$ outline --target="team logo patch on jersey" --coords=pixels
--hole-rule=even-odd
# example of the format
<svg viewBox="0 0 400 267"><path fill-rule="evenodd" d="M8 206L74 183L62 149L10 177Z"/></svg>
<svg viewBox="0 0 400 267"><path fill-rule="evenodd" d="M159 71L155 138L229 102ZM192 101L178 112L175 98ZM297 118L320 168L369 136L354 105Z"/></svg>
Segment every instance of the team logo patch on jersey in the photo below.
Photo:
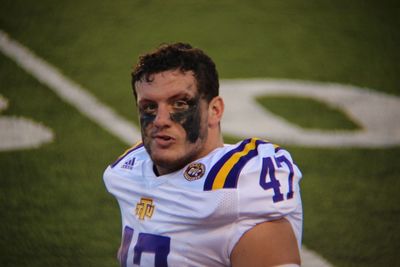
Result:
<svg viewBox="0 0 400 267"><path fill-rule="evenodd" d="M140 202L136 204L136 214L140 220L144 220L146 217L150 219L152 216L154 212L155 207L153 204L153 200L150 198L141 198Z"/></svg>
<svg viewBox="0 0 400 267"><path fill-rule="evenodd" d="M205 165L201 163L191 163L187 168L184 173L185 180L192 181L199 179L204 175L205 171Z"/></svg>

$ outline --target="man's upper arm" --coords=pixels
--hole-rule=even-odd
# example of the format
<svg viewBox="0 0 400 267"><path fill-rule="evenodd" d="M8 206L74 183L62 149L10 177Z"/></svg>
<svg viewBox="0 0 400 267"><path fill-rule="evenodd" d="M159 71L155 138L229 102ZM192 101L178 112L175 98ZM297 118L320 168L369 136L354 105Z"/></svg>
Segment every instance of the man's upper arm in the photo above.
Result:
<svg viewBox="0 0 400 267"><path fill-rule="evenodd" d="M274 221L264 222L255 226L244 234L239 240L232 252L231 257L231 261L232 267L244 267L248 266L257 267L264 267L281 265L286 264L296 264L300 265L300 255L297 241L296 239L291 224L286 219L282 218Z"/></svg>

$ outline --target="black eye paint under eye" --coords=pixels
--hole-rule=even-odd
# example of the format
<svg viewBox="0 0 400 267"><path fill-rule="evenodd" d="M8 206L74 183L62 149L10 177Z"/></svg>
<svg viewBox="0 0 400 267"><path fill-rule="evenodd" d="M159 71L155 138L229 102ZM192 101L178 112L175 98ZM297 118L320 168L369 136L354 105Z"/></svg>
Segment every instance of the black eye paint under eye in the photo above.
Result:
<svg viewBox="0 0 400 267"><path fill-rule="evenodd" d="M196 142L199 137L200 133L200 123L201 119L200 112L200 102L199 104L200 96L195 98L188 101L189 108L187 110L178 112L170 113L171 120L182 125L187 134L187 139L192 143Z"/></svg>
<svg viewBox="0 0 400 267"><path fill-rule="evenodd" d="M187 101L189 108L183 111L170 113L170 119L175 122L179 124L183 127L187 134L187 138L189 142L194 143L196 142L200 135L200 125L201 121L200 106L200 98L198 95L197 97ZM153 123L156 117L156 114L150 114L139 110L140 116L140 120L142 135L145 136L145 130L150 123Z"/></svg>
<svg viewBox="0 0 400 267"><path fill-rule="evenodd" d="M156 114L145 112L144 109L140 108L139 109L140 122L142 133L144 133L144 129L148 127L147 126L155 120L156 116Z"/></svg>

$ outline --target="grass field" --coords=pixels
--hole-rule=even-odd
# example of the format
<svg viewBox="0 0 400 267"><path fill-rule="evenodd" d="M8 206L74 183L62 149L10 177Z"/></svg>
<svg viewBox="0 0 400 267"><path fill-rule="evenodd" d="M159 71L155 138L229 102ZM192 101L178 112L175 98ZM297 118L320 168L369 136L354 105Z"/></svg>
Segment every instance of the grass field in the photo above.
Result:
<svg viewBox="0 0 400 267"><path fill-rule="evenodd" d="M125 118L137 123L134 104L130 88L130 70L139 53L150 49L163 42L186 41L204 49L215 59L221 78L278 78L334 82L371 88L394 95L400 95L400 31L400 5L393 1L307 1L307 4L296 1L128 1L41 1L1 0L0 28L62 71L67 76L82 85ZM117 266L115 256L120 234L120 216L116 202L105 190L102 179L103 169L126 148L125 144L63 102L52 92L18 67L13 61L0 54L0 94L9 99L9 107L1 116L23 116L43 123L54 131L56 140L37 149L0 152L0 266ZM400 218L400 178L400 147L376 149L347 148L337 149L312 148L282 145L290 150L304 175L302 186L304 206L304 244L324 257L335 266L399 266L400 232L398 225ZM313 121L311 127L351 129L357 127L336 114L331 114L331 122ZM289 104L285 114L295 123L303 125L290 114L298 114L304 103L293 106ZM269 105L279 107L278 101L272 99ZM308 112L303 110L306 119Z"/></svg>

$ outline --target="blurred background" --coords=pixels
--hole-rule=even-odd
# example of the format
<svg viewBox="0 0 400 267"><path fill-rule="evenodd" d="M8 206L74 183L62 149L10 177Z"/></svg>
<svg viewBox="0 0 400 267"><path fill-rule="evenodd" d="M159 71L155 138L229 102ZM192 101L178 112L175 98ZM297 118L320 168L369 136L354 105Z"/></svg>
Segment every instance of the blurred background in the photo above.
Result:
<svg viewBox="0 0 400 267"><path fill-rule="evenodd" d="M121 1L65 1L42 1L0 0L0 28L42 58L59 69L64 75L81 85L124 118L134 123L138 122L130 86L130 72L139 54L152 50L161 43L183 41L203 49L214 59L222 79L272 78L341 83L370 88L395 96L400 96L400 4L394 1L294 1L190 1ZM127 148L126 144L87 118L22 69L0 52L0 94L8 103L0 118L28 118L49 128L54 134L54 140L38 148L0 151L0 266L117 266L116 253L120 240L120 215L116 201L106 192L102 179L103 170ZM289 150L303 172L302 193L304 204L304 226L303 243L336 266L399 266L400 232L399 226L400 146L381 148L318 148L279 144ZM290 121L303 127L354 130L359 126L344 115L312 100L291 98L266 98L258 99L261 105ZM315 117L311 125L304 125L310 116ZM226 136L226 141L233 142L239 137ZM314 115L326 111L320 120Z"/></svg>

